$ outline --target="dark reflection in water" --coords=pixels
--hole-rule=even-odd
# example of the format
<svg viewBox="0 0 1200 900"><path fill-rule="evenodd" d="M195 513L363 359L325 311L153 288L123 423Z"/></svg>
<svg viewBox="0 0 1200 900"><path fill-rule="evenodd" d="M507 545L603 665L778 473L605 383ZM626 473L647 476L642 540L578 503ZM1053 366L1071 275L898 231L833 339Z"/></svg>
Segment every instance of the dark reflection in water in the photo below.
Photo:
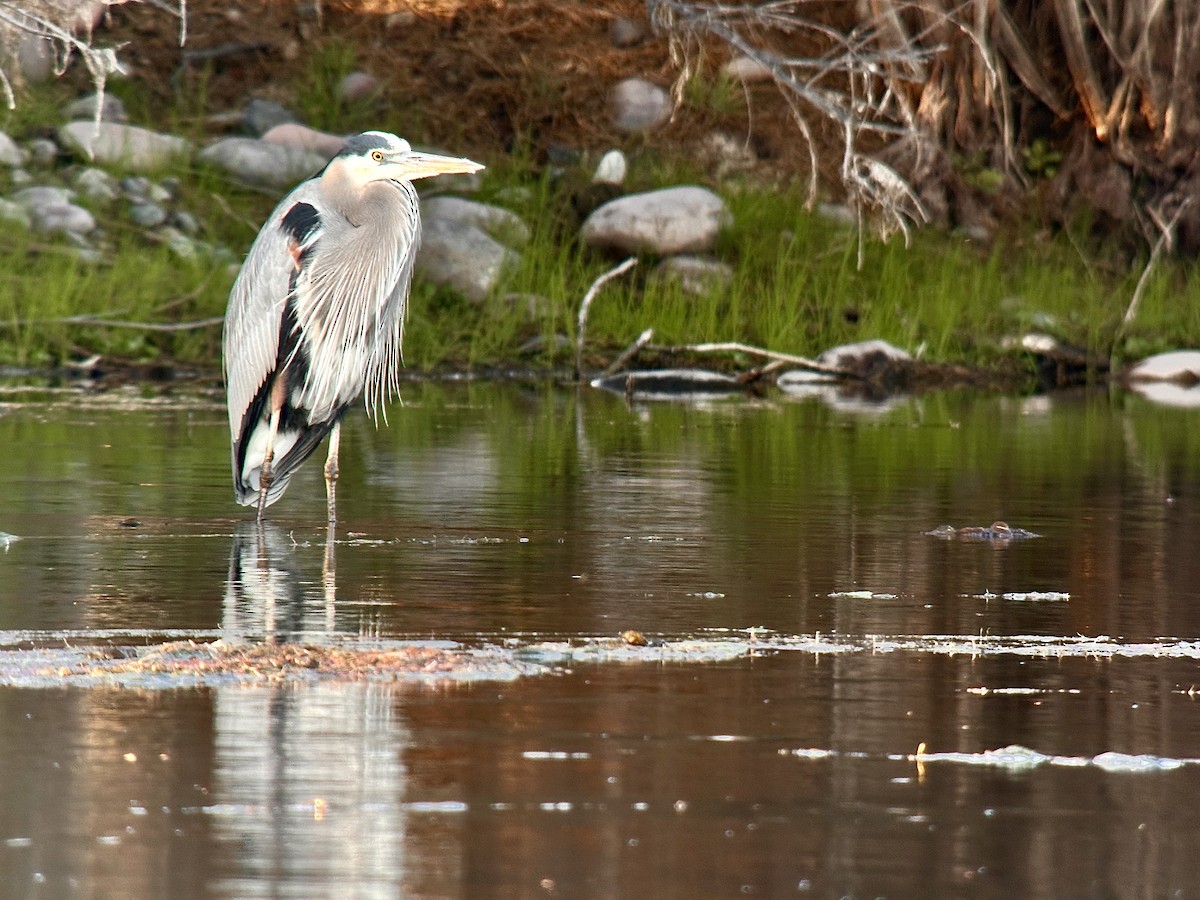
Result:
<svg viewBox="0 0 1200 900"><path fill-rule="evenodd" d="M1196 415L1116 395L1021 400L936 396L853 415L808 402L627 407L618 399L544 388L416 386L385 432L350 422L343 448L340 531L327 534L319 467L300 474L264 529L234 516L222 409L214 404L175 408L0 407L0 530L21 537L0 551L0 648L154 639L168 631L230 641L336 641L368 636L534 643L632 628L670 638L763 630L877 648L853 653L782 650L715 664L573 664L551 677L428 687L352 681L160 690L0 687L0 895L20 897L533 896L1193 896L1200 877L1193 806L1200 791L1200 561L1200 450ZM923 534L938 525L988 525L999 518L1044 536L1017 544L946 542ZM1073 652L1068 638L1106 636L1117 654Z"/></svg>

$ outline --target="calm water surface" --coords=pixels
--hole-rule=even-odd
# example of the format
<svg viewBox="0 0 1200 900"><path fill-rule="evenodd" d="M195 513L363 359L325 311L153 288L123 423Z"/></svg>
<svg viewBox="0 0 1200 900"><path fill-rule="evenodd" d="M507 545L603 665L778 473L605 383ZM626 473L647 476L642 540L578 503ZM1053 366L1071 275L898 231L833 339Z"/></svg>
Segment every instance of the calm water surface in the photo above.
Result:
<svg viewBox="0 0 1200 900"><path fill-rule="evenodd" d="M224 409L216 400L103 402L0 395L0 531L14 536L0 557L0 897L602 897L721 896L1200 897L1200 413L1163 408L1124 393L999 400L946 393L871 409L784 398L627 406L622 398L539 385L412 385L379 432L356 412L343 432L338 539L328 566L320 465L309 464L274 508L261 538L232 500ZM23 654L80 645L143 644L183 637L245 641L434 640L528 655L559 641L581 647L631 628L668 647L692 638L744 648L718 662L561 661L547 674L496 681L92 686L19 677ZM938 540L923 533L939 525L987 525L998 519L1042 534L1039 539L998 544Z"/></svg>

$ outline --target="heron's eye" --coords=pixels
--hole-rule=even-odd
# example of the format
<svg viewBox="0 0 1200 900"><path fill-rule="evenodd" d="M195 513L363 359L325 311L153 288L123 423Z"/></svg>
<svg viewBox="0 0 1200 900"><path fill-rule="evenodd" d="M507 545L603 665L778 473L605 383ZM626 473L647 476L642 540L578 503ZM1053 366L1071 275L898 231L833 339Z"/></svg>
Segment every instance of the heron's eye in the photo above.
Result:
<svg viewBox="0 0 1200 900"><path fill-rule="evenodd" d="M376 162L382 162L384 158L384 153L380 150L373 150L370 155L371 159Z"/></svg>

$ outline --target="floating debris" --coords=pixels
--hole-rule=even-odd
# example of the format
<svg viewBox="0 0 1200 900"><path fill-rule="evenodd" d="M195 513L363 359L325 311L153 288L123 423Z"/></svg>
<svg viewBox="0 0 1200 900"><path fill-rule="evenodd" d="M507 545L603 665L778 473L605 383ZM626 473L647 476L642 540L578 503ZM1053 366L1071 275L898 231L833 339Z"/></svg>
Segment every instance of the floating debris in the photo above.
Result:
<svg viewBox="0 0 1200 900"><path fill-rule="evenodd" d="M1071 596L1068 592L1050 591L1032 591L1028 592L1007 592L1001 595L1004 600L1023 602L1064 602L1069 601Z"/></svg>
<svg viewBox="0 0 1200 900"><path fill-rule="evenodd" d="M851 591L839 591L827 593L827 597L834 599L896 599L897 595L892 593L880 592L875 592L868 590L853 590Z"/></svg>
<svg viewBox="0 0 1200 900"><path fill-rule="evenodd" d="M336 679L340 680L439 681L511 680L542 671L538 665L513 659L511 654L498 649L436 646L425 643L385 642L325 646L295 643L234 643L220 639L209 642L189 639L141 647L116 646L0 651L0 684L33 687L69 684L88 686L113 685L136 687L186 687L231 683L272 683Z"/></svg>
<svg viewBox="0 0 1200 900"><path fill-rule="evenodd" d="M1040 537L1043 535L1012 526L1002 521L998 521L989 526L970 526L958 528L945 524L926 532L926 535L948 540L999 542L1001 543Z"/></svg>

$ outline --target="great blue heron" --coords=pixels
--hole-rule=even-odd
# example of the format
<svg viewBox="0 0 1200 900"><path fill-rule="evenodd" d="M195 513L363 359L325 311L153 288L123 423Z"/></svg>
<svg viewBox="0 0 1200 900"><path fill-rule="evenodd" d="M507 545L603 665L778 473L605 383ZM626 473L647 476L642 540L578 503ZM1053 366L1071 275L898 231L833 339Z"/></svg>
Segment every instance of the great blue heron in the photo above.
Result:
<svg viewBox="0 0 1200 900"><path fill-rule="evenodd" d="M330 438L325 472L329 521L335 522L335 490L341 417L360 395L376 422L381 405L395 393L405 310L420 234L419 202L412 180L442 174L475 172L483 167L470 160L418 152L393 134L371 131L350 138L320 174L298 186L280 202L258 234L233 286L225 319L223 349L235 490L240 505L258 505L258 516L283 493L292 474L328 434Z"/></svg>

